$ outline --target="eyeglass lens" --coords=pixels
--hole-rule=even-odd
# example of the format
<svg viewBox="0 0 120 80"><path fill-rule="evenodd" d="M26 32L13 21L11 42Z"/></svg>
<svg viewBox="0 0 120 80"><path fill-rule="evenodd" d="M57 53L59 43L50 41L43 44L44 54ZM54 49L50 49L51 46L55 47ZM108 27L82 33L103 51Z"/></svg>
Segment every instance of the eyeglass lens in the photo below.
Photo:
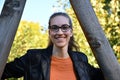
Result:
<svg viewBox="0 0 120 80"><path fill-rule="evenodd" d="M56 25L54 25L50 26L50 29L55 32L58 32L59 31L59 27L63 32L67 32L70 28L70 26L66 24L64 24L60 27Z"/></svg>

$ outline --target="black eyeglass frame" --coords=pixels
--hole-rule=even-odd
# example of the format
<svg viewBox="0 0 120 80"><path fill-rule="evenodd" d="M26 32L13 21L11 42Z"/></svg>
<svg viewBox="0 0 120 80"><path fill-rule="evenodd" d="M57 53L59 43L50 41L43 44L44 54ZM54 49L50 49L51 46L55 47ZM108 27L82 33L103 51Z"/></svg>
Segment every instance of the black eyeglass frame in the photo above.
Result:
<svg viewBox="0 0 120 80"><path fill-rule="evenodd" d="M60 28L62 31L62 32L66 32L70 30L71 29L72 29L70 25L66 24L64 24L60 26L56 25L49 26L49 29L54 32L58 32Z"/></svg>

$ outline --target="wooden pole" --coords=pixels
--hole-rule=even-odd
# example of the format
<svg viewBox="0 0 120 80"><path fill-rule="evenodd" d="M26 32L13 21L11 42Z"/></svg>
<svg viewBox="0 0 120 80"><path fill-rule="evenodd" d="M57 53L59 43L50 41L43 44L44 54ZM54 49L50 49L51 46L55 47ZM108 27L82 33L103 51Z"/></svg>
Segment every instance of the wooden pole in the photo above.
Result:
<svg viewBox="0 0 120 80"><path fill-rule="evenodd" d="M103 31L100 25L93 9L90 2L88 1L90 0L70 0L70 2L74 10L79 22L80 23L87 40L91 48L98 63L103 72L104 76L106 80L120 80L120 66L117 60L109 43L105 36Z"/></svg>
<svg viewBox="0 0 120 80"><path fill-rule="evenodd" d="M0 78L1 78L3 70L4 70L4 67L6 63L11 47L16 33L18 27L22 14L25 4L26 0L6 0L1 14L0 17Z"/></svg>

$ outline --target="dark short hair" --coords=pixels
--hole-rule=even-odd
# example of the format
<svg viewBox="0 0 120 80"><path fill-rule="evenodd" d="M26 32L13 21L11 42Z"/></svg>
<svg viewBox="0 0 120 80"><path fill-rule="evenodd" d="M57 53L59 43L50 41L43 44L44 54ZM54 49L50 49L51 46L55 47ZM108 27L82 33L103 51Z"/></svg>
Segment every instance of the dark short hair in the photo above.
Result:
<svg viewBox="0 0 120 80"><path fill-rule="evenodd" d="M63 12L58 12L54 13L50 16L48 24L48 29L51 23L51 19L57 16L63 16L67 18L68 18L70 27L72 28L72 21L68 14ZM70 39L68 47L68 50L72 50L73 49L78 50L78 48L73 36L70 38ZM53 44L51 40L49 40L48 48L49 46L53 46Z"/></svg>

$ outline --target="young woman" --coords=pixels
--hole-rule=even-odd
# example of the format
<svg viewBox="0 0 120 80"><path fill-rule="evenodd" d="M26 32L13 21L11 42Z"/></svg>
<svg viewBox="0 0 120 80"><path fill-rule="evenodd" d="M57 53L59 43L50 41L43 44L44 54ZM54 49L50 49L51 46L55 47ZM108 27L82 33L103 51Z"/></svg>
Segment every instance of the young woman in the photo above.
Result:
<svg viewBox="0 0 120 80"><path fill-rule="evenodd" d="M23 76L24 78L24 80L104 80L104 78L102 72L99 68L95 68L91 66L88 62L87 56L81 52L73 51L73 49L76 49L77 51L77 45L76 47L75 42L73 37L72 26L72 22L70 18L66 13L58 12L52 15L49 20L49 34L50 42L47 48L45 49L36 49L28 50L26 54L23 56L14 60L13 62L7 63L3 74L2 79L8 78L10 77L14 77L18 78Z"/></svg>

